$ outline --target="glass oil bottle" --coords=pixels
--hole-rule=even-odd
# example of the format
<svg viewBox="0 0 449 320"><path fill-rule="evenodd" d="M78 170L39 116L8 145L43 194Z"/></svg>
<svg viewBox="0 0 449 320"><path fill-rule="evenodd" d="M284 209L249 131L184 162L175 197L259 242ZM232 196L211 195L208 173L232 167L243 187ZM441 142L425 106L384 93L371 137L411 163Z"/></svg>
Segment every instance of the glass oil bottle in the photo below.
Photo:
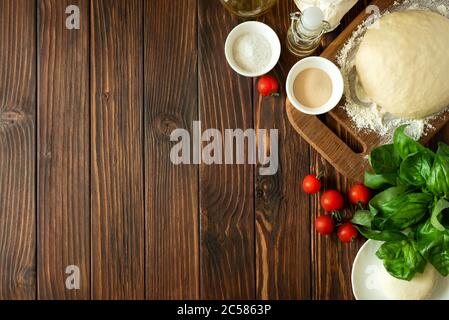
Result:
<svg viewBox="0 0 449 320"><path fill-rule="evenodd" d="M302 58L312 55L319 46L322 35L330 31L331 29L330 24L324 20L324 15L321 9L317 7L309 7L303 12L299 11L291 14L291 26L289 29L287 36L287 48L295 55Z"/></svg>

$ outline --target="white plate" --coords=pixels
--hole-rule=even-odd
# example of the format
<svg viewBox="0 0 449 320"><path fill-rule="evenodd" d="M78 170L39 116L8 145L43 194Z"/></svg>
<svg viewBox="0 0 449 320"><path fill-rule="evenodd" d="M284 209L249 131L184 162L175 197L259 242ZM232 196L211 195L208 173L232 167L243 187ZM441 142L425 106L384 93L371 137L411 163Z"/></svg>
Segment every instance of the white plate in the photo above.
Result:
<svg viewBox="0 0 449 320"><path fill-rule="evenodd" d="M369 240L362 246L355 259L352 271L352 287L354 295L357 300L388 300L377 281L378 273L384 268L381 260L376 257L375 253L383 242L371 240ZM429 298L429 300L449 300L449 277L445 278L438 274L437 275L436 286L433 292Z"/></svg>

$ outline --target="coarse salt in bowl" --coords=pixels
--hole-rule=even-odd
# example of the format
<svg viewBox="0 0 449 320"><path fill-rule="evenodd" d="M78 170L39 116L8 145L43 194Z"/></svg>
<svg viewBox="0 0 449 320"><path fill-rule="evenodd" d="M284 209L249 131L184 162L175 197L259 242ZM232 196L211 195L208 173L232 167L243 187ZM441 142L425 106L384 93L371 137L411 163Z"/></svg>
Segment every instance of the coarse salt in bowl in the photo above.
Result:
<svg viewBox="0 0 449 320"><path fill-rule="evenodd" d="M227 61L231 68L239 74L248 77L259 77L271 71L276 65L279 60L281 52L281 46L279 38L272 28L263 23L255 21L249 21L240 24L231 31L228 36L225 45L225 53Z"/></svg>

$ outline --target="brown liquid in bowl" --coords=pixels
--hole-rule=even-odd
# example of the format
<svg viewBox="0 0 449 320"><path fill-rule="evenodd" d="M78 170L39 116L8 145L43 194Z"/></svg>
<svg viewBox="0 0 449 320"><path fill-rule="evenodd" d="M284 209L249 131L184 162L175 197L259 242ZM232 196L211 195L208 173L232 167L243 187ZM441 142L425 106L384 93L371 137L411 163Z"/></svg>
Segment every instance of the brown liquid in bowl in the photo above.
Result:
<svg viewBox="0 0 449 320"><path fill-rule="evenodd" d="M317 68L308 68L299 73L294 82L293 87L294 94L299 103L309 108L319 108L329 101L333 90L332 81L328 74L322 70Z"/></svg>

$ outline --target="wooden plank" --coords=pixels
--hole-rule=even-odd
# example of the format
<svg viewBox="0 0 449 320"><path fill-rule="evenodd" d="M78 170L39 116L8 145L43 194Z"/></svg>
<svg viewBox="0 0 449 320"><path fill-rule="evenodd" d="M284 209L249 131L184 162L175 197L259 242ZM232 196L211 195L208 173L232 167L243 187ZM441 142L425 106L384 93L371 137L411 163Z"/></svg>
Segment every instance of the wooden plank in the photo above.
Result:
<svg viewBox="0 0 449 320"><path fill-rule="evenodd" d="M32 0L2 0L0 4L0 77L0 253L0 299L34 299L36 295L36 253L35 186L35 166L36 162L35 135L36 121L35 117L36 107L36 3Z"/></svg>
<svg viewBox="0 0 449 320"><path fill-rule="evenodd" d="M192 122L198 119L197 99L197 0L158 0L145 3L145 125L146 213L147 218L146 249L147 299L199 299L198 184L198 167L193 165L183 165L175 166L170 159L170 150L175 143L170 142L170 133L177 128L186 129L192 135Z"/></svg>
<svg viewBox="0 0 449 320"><path fill-rule="evenodd" d="M254 165L209 165L201 164L200 169L201 248L201 297L205 299L255 299L254 200ZM200 116L203 131L212 128L219 129L223 134L225 129L240 129L245 130L253 127L252 88L252 80L238 76L227 64L224 53L224 44L228 33L239 22L224 10L219 1L199 0L199 96Z"/></svg>
<svg viewBox="0 0 449 320"><path fill-rule="evenodd" d="M143 168L143 2L139 0L91 0L91 140L92 150L91 163L92 185L91 189L92 231L92 295L94 299L144 299L144 233Z"/></svg>
<svg viewBox="0 0 449 320"><path fill-rule="evenodd" d="M277 129L279 136L279 170L275 176L260 176L256 169L256 215L257 295L258 299L311 299L310 229L309 197L302 192L300 183L302 178L309 172L309 145L297 135L291 126L287 118L284 105L285 97L285 91L281 89L281 96L277 98L262 98L254 89L254 98L256 110L255 125L257 129ZM277 33L281 40L286 39L286 34L289 27L289 13L295 11L296 7L293 1L285 0L280 0L275 8L264 17L263 21L272 27ZM284 83L291 66L298 60L285 49L278 65L272 74L276 76L280 83Z"/></svg>
<svg viewBox="0 0 449 320"><path fill-rule="evenodd" d="M327 237L321 236L314 231L312 226L312 272L314 280L312 284L312 298L318 300L348 300L353 299L351 283L351 273L353 260L364 241L361 237L356 241L350 244L341 243L336 234ZM312 157L313 161L312 170L315 172L324 172L325 179L324 180L323 189L334 189L341 190L344 194L353 182L346 179L337 173L333 167L312 150ZM319 204L319 197L314 197L311 205L312 215L312 220L320 214L324 213ZM344 216L350 216L353 212L350 210L345 210Z"/></svg>
<svg viewBox="0 0 449 320"><path fill-rule="evenodd" d="M324 237L317 234L313 229L312 223L312 276L313 280L312 285L312 299L323 300L344 300L353 299L351 284L351 273L353 260L363 242L362 238L351 244L342 244L335 234L328 237ZM311 147L311 171L316 172L323 172L325 177L323 180L323 190L329 188L341 190L345 193L352 182L342 176ZM334 132L344 140L350 147L355 148L357 142L339 125L334 123L333 119L329 117L327 119L329 126L331 121L335 128ZM344 17L342 29L360 13L366 6L368 1L359 1L359 3ZM311 204L311 215L312 219L323 212L319 203L319 197L313 197ZM345 215L353 214L350 210L346 210Z"/></svg>
<svg viewBox="0 0 449 320"><path fill-rule="evenodd" d="M38 78L39 96L38 121L39 125L38 144L38 252L38 299L90 299L90 204L89 169L89 38L88 12L89 8L87 0L39 0L39 73ZM68 5L77 5L80 9L80 30L70 30L66 28L65 19L69 16L64 13ZM80 290L67 290L65 283L67 275L66 266L76 265L80 270Z"/></svg>

